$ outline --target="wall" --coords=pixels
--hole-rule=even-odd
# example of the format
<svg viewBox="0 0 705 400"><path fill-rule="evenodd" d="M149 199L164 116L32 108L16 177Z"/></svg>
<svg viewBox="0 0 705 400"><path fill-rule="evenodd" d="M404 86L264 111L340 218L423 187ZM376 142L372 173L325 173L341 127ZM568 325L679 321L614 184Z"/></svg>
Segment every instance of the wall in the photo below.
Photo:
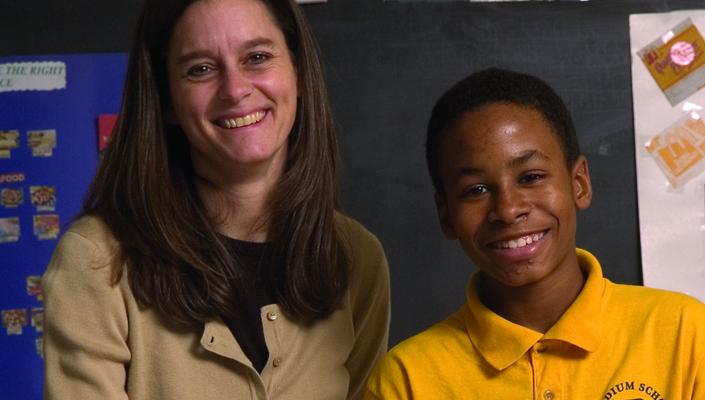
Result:
<svg viewBox="0 0 705 400"><path fill-rule="evenodd" d="M344 206L348 213L360 220L383 241L391 266L393 298L392 344L453 312L463 301L465 283L473 268L455 244L444 240L437 225L430 184L423 159L425 127L432 104L447 87L474 70L490 66L500 66L538 75L550 82L567 101L575 119L583 151L589 159L595 194L592 207L579 215L578 245L589 249L603 261L606 276L618 282L641 283L633 140L628 14L703 7L700 1L627 1L490 3L442 2L383 2L379 0L330 0L325 4L309 5L305 8L320 44L337 122L344 166L342 174ZM28 0L4 4L0 16L0 51L1 55L126 51L141 0L101 1L99 9L93 1Z"/></svg>

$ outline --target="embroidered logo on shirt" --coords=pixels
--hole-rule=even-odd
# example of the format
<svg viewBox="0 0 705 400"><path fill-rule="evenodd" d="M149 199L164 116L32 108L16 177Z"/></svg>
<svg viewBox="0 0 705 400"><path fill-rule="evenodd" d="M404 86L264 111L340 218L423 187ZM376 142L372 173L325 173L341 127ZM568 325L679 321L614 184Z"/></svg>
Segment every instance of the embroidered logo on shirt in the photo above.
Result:
<svg viewBox="0 0 705 400"><path fill-rule="evenodd" d="M667 400L664 395L651 385L649 384L636 381L625 381L615 384L606 391L603 397L603 400Z"/></svg>

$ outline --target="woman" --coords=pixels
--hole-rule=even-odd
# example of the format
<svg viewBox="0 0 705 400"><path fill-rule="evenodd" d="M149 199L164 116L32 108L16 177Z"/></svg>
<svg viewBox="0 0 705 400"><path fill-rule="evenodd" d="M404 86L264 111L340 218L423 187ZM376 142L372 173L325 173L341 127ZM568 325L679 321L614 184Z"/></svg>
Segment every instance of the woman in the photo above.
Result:
<svg viewBox="0 0 705 400"><path fill-rule="evenodd" d="M356 222L339 214L336 176L337 146L322 74L311 32L294 0L146 0L131 53L122 109L113 139L85 201L83 215L62 238L43 278L46 301L45 348L45 398L108 399L331 399L358 398L371 367L386 350L389 305L387 264L379 242Z"/></svg>

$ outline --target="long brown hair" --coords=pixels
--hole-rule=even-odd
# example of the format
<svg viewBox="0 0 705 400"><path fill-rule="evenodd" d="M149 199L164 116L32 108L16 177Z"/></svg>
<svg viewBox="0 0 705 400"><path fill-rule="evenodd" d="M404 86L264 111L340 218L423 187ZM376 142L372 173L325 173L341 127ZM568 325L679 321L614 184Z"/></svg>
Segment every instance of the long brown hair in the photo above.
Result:
<svg viewBox="0 0 705 400"><path fill-rule="evenodd" d="M112 140L84 201L84 214L101 216L120 244L119 260L114 269L115 282L121 279L125 266L131 289L141 306L155 308L170 321L182 324L202 322L219 315L231 315L238 310L237 289L243 287L237 266L198 195L188 142L180 127L165 123L169 102L166 66L166 51L173 28L181 15L194 0L146 0L140 17L130 55L121 109ZM289 137L288 158L283 176L272 194L267 236L270 258L267 263L276 301L293 317L308 321L326 316L339 307L348 283L348 255L344 239L334 223L334 213L340 208L337 177L338 153L335 130L315 41L302 12L293 0L261 0L269 9L283 32L297 71L299 98L295 125Z"/></svg>

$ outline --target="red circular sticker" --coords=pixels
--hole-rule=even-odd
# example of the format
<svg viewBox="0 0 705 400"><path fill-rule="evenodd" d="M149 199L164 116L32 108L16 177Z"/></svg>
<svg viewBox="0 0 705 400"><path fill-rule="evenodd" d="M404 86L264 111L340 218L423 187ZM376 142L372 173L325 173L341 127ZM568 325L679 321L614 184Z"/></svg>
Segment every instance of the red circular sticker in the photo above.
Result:
<svg viewBox="0 0 705 400"><path fill-rule="evenodd" d="M675 64L683 66L687 66L694 60L695 56L695 52L693 46L689 43L681 41L673 44L670 50L670 55L671 59Z"/></svg>

